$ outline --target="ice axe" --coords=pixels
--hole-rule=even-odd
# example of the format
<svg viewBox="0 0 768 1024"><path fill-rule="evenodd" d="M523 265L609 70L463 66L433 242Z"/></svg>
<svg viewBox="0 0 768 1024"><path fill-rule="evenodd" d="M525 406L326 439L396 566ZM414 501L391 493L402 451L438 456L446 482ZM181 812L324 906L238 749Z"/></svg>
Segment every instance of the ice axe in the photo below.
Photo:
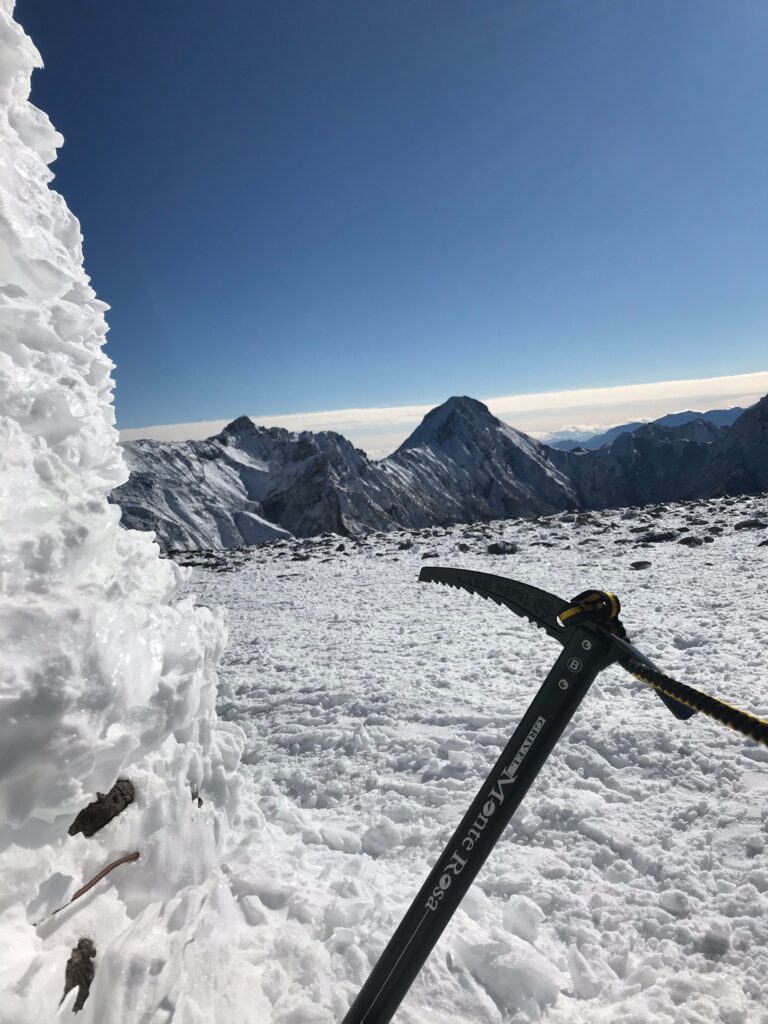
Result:
<svg viewBox="0 0 768 1024"><path fill-rule="evenodd" d="M619 618L620 603L613 593L588 590L570 602L518 581L476 571L441 567L422 568L419 581L446 584L489 599L532 621L564 647L486 780L344 1018L341 1024L385 1024L391 1019L460 902L598 674L615 662L653 687L672 713L682 721L699 711L768 746L768 723L666 676L630 643Z"/></svg>

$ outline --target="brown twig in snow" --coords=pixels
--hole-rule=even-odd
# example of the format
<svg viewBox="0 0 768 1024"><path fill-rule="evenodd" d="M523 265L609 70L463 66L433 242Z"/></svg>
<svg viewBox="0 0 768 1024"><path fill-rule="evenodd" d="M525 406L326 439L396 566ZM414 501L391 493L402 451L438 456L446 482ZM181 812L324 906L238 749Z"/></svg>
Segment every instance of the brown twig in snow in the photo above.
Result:
<svg viewBox="0 0 768 1024"><path fill-rule="evenodd" d="M120 865L138 860L140 855L138 851L134 851L119 858L104 868L93 878L77 891L74 894L68 902L55 910L49 916L42 920L48 920L70 905L75 901L86 893L114 869ZM41 921L36 924L44 923Z"/></svg>

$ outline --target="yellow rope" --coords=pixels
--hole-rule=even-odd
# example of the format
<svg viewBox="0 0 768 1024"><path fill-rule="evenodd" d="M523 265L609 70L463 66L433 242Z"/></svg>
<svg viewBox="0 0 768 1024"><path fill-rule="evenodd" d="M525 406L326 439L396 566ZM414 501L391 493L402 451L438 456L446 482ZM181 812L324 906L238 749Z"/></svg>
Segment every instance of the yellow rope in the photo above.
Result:
<svg viewBox="0 0 768 1024"><path fill-rule="evenodd" d="M677 681L656 670L651 669L636 660L626 659L619 663L636 678L650 686L660 693L678 702L763 745L768 746L768 721Z"/></svg>

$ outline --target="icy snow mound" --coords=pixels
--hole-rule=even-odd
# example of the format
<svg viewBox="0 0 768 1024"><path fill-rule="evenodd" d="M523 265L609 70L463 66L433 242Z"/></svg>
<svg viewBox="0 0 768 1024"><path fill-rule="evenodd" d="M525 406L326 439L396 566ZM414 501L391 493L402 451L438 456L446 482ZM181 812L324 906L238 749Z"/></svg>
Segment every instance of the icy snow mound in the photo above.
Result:
<svg viewBox="0 0 768 1024"><path fill-rule="evenodd" d="M65 964L76 942L85 937L96 945L95 978L79 1021L185 1020L185 992L194 992L199 1014L209 1013L207 992L199 993L199 961L225 960L222 922L233 904L217 865L235 801L241 730L217 724L215 713L216 663L225 638L221 616L176 596L184 574L161 558L151 535L125 531L106 495L127 478L113 424L111 363L101 350L106 335L105 304L97 300L83 269L79 225L61 197L50 189L50 163L63 139L28 100L31 72L42 60L13 17L13 0L0 0L0 522L0 628L5 653L0 678L0 924L0 1020L18 1023L53 1019L64 990ZM136 800L92 838L67 835L75 814L120 777L132 781ZM138 852L58 916L48 916L107 865ZM66 997L58 1019L69 1019L77 988Z"/></svg>

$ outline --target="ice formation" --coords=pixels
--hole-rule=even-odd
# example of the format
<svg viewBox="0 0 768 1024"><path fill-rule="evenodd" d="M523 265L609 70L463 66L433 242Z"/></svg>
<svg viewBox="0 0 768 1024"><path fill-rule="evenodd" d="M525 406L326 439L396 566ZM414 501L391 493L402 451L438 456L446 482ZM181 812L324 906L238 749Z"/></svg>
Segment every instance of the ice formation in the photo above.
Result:
<svg viewBox="0 0 768 1024"><path fill-rule="evenodd" d="M45 115L29 102L30 78L41 57L13 17L14 0L0 0L0 566L0 618L4 655L0 678L0 977L0 1020L20 1024L54 1019L63 992L66 960L82 937L97 947L95 978L79 1021L103 1024L151 1019L206 1019L206 997L199 992L200 963L222 939L215 924L227 910L217 863L235 806L240 730L215 721L216 661L225 639L222 616L177 597L183 573L160 556L151 535L124 531L107 493L127 478L113 421L111 362L102 350L106 335L105 304L96 298L84 271L79 224L51 184L49 167L62 140ZM78 811L123 776L135 785L136 801L92 838L66 833ZM109 863L133 851L139 854L54 918L48 916ZM68 994L56 1019L69 1018L77 990ZM196 929L205 929L206 941L188 947ZM183 1011L194 991L197 1010Z"/></svg>

